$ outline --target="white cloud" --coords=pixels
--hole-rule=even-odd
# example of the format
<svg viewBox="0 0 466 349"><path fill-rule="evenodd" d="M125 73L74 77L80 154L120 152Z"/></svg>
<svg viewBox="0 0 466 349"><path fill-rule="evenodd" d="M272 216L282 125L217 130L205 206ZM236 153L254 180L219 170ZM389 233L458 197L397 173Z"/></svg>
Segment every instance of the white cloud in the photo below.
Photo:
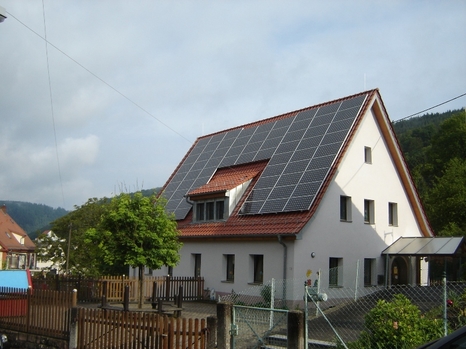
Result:
<svg viewBox="0 0 466 349"><path fill-rule="evenodd" d="M45 43L38 35L44 36L44 21L41 1L0 0L10 14L0 26L2 74L0 86L0 167L2 199L23 200L70 207L84 203L88 198L111 195L120 182L134 187L137 182L147 188L163 185L197 136L202 135L359 92L365 89L379 87L389 114L396 119L426 108L465 92L465 48L461 41L465 36L466 2L437 2L303 1L286 2L276 1L142 1L134 2L110 0L92 1L44 1L48 40L66 54ZM466 104L464 98L435 111L459 108Z"/></svg>

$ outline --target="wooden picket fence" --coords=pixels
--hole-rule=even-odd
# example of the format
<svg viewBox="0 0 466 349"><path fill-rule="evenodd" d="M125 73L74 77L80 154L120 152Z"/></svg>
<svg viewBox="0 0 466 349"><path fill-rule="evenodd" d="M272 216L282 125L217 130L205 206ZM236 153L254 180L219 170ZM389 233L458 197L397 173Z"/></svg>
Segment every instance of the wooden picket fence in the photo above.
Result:
<svg viewBox="0 0 466 349"><path fill-rule="evenodd" d="M98 279L86 278L79 276L57 276L53 277L45 278L33 278L33 289L44 289L62 291L67 291L78 290L78 302L98 302L102 299L103 284L105 281L107 292L106 297L108 302L123 302L125 286L129 286L130 302L137 301L139 286L139 281L136 277L120 276L104 276ZM169 301L174 300L180 286L183 286L183 301L191 301L204 299L204 279L200 277L145 276L143 294L146 301L154 297Z"/></svg>
<svg viewBox="0 0 466 349"><path fill-rule="evenodd" d="M4 288L0 288L0 328L54 338L67 340L69 338L70 330L71 309L75 303L75 296L70 292L60 291Z"/></svg>
<svg viewBox="0 0 466 349"><path fill-rule="evenodd" d="M177 349L185 348L196 349L205 349L207 340L206 319L199 319L173 318L154 313L126 312L113 310L91 309L80 308L77 315L78 337L77 349L122 348L129 348L138 349L142 348Z"/></svg>

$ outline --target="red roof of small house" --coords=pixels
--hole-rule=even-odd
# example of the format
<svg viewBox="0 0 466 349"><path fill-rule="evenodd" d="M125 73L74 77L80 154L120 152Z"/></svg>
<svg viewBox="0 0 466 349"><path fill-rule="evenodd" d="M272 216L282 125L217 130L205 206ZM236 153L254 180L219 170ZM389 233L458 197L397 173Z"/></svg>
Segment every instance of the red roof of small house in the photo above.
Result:
<svg viewBox="0 0 466 349"><path fill-rule="evenodd" d="M206 184L189 192L187 195L191 197L197 195L224 192L233 189L257 176L264 168L267 162L259 162L257 163L250 163L243 165L218 169L211 180Z"/></svg>
<svg viewBox="0 0 466 349"><path fill-rule="evenodd" d="M35 245L24 230L8 215L5 205L0 208L0 244L3 249L9 251L16 251L21 252L28 251L32 251L35 249Z"/></svg>
<svg viewBox="0 0 466 349"><path fill-rule="evenodd" d="M421 204L378 90L371 90L362 93L215 133L198 138L163 187L162 193L167 199L167 210L175 213L182 239L202 238L213 239L223 238L260 239L278 236L295 238L315 213L335 173L365 114L372 109L378 122L415 213L420 229L426 237L433 235ZM251 182L231 214L225 221L196 222L193 218L193 210L186 198L224 192L250 180Z"/></svg>

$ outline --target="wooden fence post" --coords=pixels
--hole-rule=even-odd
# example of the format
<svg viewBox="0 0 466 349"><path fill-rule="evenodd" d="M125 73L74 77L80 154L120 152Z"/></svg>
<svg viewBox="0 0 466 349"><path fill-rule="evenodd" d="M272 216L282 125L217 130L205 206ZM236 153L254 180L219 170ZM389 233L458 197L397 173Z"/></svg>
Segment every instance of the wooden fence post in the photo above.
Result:
<svg viewBox="0 0 466 349"><path fill-rule="evenodd" d="M70 329L69 344L68 348L71 349L76 349L78 345L78 318L77 297L77 290L75 289L73 290L72 299L72 307L70 310Z"/></svg>
<svg viewBox="0 0 466 349"><path fill-rule="evenodd" d="M157 306L157 283L155 280L153 283L152 293L151 302L152 305L152 309L155 309Z"/></svg>
<svg viewBox="0 0 466 349"><path fill-rule="evenodd" d="M199 300L203 299L203 289L201 279L200 277L197 277L197 299Z"/></svg>
<svg viewBox="0 0 466 349"><path fill-rule="evenodd" d="M217 319L218 323L217 330L217 339L218 343L217 344L218 348L230 349L231 345L230 346L231 338L230 332L231 326L232 311L233 305L230 303L223 303L221 302L217 304Z"/></svg>
<svg viewBox="0 0 466 349"><path fill-rule="evenodd" d="M26 332L29 333L30 324L31 320L31 304L32 292L32 288L30 285L27 290L27 294L26 295L27 299L26 310Z"/></svg>
<svg viewBox="0 0 466 349"><path fill-rule="evenodd" d="M302 311L288 311L288 324L287 335L288 341L287 348L300 349L305 349L304 340L304 315Z"/></svg>
<svg viewBox="0 0 466 349"><path fill-rule="evenodd" d="M124 311L129 311L129 285L126 285L124 288L124 300L123 304L124 308Z"/></svg>
<svg viewBox="0 0 466 349"><path fill-rule="evenodd" d="M166 276L165 285L165 300L168 301L169 301L170 293L171 282L171 278L170 275L168 275Z"/></svg>
<svg viewBox="0 0 466 349"><path fill-rule="evenodd" d="M107 282L106 280L102 282L102 307L106 307L108 305L107 302Z"/></svg>

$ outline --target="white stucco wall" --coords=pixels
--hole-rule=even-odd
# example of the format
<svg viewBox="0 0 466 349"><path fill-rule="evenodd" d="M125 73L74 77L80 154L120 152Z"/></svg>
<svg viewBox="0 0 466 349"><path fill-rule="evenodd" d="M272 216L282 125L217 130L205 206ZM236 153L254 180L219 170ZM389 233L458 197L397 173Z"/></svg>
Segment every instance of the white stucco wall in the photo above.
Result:
<svg viewBox="0 0 466 349"><path fill-rule="evenodd" d="M239 292L253 286L253 262L252 255L263 255L263 280L266 281L275 278L283 279L283 270L284 248L279 242L277 237L277 241L233 242L224 243L212 242L192 242L184 243L181 252L181 259L180 264L173 269L173 276L194 276L194 254L201 254L201 275L205 280L205 288L214 289L219 295L232 293L232 290ZM226 281L226 254L235 254L235 276L233 282ZM157 271L154 271L154 275L165 275L169 272L167 267Z"/></svg>
<svg viewBox="0 0 466 349"><path fill-rule="evenodd" d="M342 258L343 271L339 280L342 286L354 288L356 283L356 266L359 259L359 287L364 287L364 258L374 259L371 284L377 284L377 275L385 274L384 262L381 257L381 252L401 236L422 236L404 190L372 112L368 111L344 157L336 174L314 216L294 242L286 242L287 250L287 264L286 275L287 279L304 280L308 279L308 271L312 272L309 278L314 282L317 270L321 270L321 287L328 287L329 257ZM264 281L274 279L283 279L284 248L279 242L275 241L221 242L185 242L181 252L181 262L173 271L173 276L194 276L194 254L201 254L201 274L205 279L205 288L214 289L219 294L243 291L252 286L252 254L264 255ZM352 222L340 222L340 195L350 196L352 203ZM375 200L375 224L364 224L364 199ZM235 254L235 282L225 282L226 274L225 254ZM388 221L388 202L398 203L398 226L389 226ZM364 147L370 147L372 151L372 164L364 163ZM165 268L154 272L154 275L166 275L169 271ZM310 256L313 251L315 256Z"/></svg>
<svg viewBox="0 0 466 349"><path fill-rule="evenodd" d="M364 267L364 258L376 258L375 267L372 274L372 284L377 284L377 275L385 274L384 262L381 257L381 251L402 236L422 236L400 180L372 112L367 112L345 156L316 213L301 234L302 240L296 243L295 252L297 257L294 262L294 277L306 277L307 270L312 270L313 276L320 268L324 273L321 277L321 285L327 288L329 276L325 274L329 267L329 257L341 258L344 271L341 285L349 287L356 287L356 267L359 259L359 275L358 286L363 287ZM351 197L352 211L351 222L340 222L340 195ZM364 224L364 199L374 200L375 214L375 224ZM388 222L388 202L398 203L398 226L390 226ZM364 147L370 147L372 151L372 164L364 163ZM311 257L311 252L315 252L315 258Z"/></svg>

